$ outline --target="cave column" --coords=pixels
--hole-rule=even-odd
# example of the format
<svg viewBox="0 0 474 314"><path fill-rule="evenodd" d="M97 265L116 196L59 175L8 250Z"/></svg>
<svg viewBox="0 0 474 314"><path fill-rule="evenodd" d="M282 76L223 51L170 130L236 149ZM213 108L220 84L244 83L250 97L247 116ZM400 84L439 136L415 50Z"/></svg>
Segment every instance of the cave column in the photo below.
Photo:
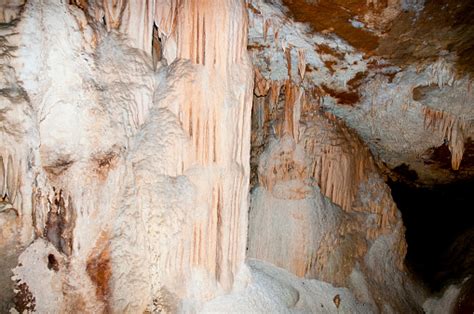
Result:
<svg viewBox="0 0 474 314"><path fill-rule="evenodd" d="M167 7L177 11L172 13L156 10L167 16L155 16L159 30L164 20L168 21L170 16L176 15L176 28L171 36L176 40L165 42L163 49L167 50L166 44L175 45L176 58L190 60L194 70L192 83L187 88L185 101L181 102L176 113L183 128L190 137L189 155L185 156L182 167L183 173L189 177L197 189L197 207L189 210L199 211L198 217L193 224L191 267L203 269L227 291L231 289L236 273L244 263L247 233L247 199L250 169L249 165L250 151L250 123L253 83L253 73L251 64L247 54L247 32L248 26L247 15L243 1L237 0L206 1L192 0L183 0Z"/></svg>

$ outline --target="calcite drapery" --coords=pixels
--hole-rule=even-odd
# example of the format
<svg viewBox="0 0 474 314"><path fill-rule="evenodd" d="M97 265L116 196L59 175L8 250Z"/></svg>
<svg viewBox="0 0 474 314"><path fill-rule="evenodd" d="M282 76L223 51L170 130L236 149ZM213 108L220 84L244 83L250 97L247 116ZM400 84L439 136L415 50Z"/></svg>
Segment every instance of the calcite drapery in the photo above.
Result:
<svg viewBox="0 0 474 314"><path fill-rule="evenodd" d="M467 128L466 123L461 117L456 117L445 112L431 109L428 107L424 107L423 109L425 128L438 132L448 141L449 149L451 153L451 165L453 170L459 170L464 152L464 143L465 141L464 132Z"/></svg>
<svg viewBox="0 0 474 314"><path fill-rule="evenodd" d="M176 38L176 55L178 59L190 60L195 70L194 82L182 88L185 96L179 104L171 104L170 108L179 118L180 124L191 140L187 155L182 160L181 170L184 174L189 173L190 179L197 187L197 204L206 212L203 220L198 220L193 226L193 263L204 268L218 280L226 291L232 287L233 278L243 263L245 257L247 209L246 203L249 175L249 160L250 114L252 86L251 67L246 53L247 25L246 12L239 1L222 1L218 7L211 2L189 1L182 1L176 12L158 18L166 21L167 16L175 16L178 21L189 21L185 23L178 23L171 36ZM162 49L167 50L167 41ZM170 5L171 10L178 5Z"/></svg>

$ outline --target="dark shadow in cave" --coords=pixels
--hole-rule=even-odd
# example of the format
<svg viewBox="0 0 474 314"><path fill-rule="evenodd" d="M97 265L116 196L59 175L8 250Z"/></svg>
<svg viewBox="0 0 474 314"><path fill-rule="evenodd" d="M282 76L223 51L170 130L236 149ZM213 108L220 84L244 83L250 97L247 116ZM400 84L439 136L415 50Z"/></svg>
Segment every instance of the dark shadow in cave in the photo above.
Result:
<svg viewBox="0 0 474 314"><path fill-rule="evenodd" d="M448 185L440 185L427 188L416 188L401 182L387 182L391 188L393 198L401 212L406 230L406 238L408 245L406 260L407 267L434 292L439 291L446 286L453 283L458 283L470 275L474 275L474 220L471 218L474 210L474 180Z"/></svg>

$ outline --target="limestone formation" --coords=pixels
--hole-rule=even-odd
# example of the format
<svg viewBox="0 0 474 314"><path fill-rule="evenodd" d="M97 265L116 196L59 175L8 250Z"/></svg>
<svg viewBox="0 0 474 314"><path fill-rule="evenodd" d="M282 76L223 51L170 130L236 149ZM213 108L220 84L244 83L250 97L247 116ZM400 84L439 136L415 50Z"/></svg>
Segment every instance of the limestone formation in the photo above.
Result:
<svg viewBox="0 0 474 314"><path fill-rule="evenodd" d="M191 0L0 0L0 313L198 313L205 312L280 313L294 312L331 313L408 313L435 312L470 305L460 299L469 295L470 281L447 288L443 296L431 296L405 265L407 247L404 223L386 181L407 179L396 170L403 164L418 175L412 184L428 184L472 178L471 144L474 133L474 98L469 70L458 70L470 60L465 56L467 37L460 44L429 34L454 50L431 51L411 42L415 59L401 57L388 41L413 34L397 22L408 13L421 29L433 8L431 1L390 1L227 0L211 1ZM450 168L436 165L433 151L443 146L449 150ZM454 35L461 31L453 24Z"/></svg>
<svg viewBox="0 0 474 314"><path fill-rule="evenodd" d="M89 312L134 312L153 311L161 307L195 307L218 294L230 291L236 276L244 266L247 223L247 196L249 176L250 124L253 79L251 65L246 53L246 12L238 1L226 1L221 9L193 1L167 7L172 12L153 10L155 3L111 2L70 5L58 0L26 3L18 23L9 26L12 34L4 40L16 52L13 59L4 61L3 71L19 90L6 89L2 103L2 187L2 215L18 214L18 235L12 235L3 242L5 246L16 238L22 248L19 266L13 270L20 299L33 298L34 302L15 301L18 310L36 310L40 312L64 311L72 307ZM176 61L168 66L163 62L155 72L149 59L153 23L166 21L167 15L176 16L184 23L175 23L166 31L179 41L163 41L163 51L176 51ZM40 280L52 270L59 273L50 279L56 283ZM44 288L51 284L58 287L44 297ZM232 13L224 20L220 15L223 9ZM150 18L150 24L142 24L145 16ZM186 22L189 18L195 21L190 27ZM227 43L228 49L222 47L221 42Z"/></svg>

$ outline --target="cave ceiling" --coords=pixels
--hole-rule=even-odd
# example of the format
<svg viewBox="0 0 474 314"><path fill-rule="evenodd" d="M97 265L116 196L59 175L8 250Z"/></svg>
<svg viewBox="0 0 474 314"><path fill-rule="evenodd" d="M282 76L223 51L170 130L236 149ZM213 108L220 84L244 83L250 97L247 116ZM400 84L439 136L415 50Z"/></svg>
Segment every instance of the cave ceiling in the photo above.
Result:
<svg viewBox="0 0 474 314"><path fill-rule="evenodd" d="M259 71L265 79L275 82L289 79L303 85L320 103L323 110L335 114L360 136L380 162L381 167L391 179L422 186L469 180L474 174L472 157L473 145L474 95L472 89L474 31L473 20L474 5L473 1L414 1L318 0L285 0L281 2L283 15L267 10L264 2L252 2L249 14L262 20L263 25L251 25L249 47ZM298 54L305 50L304 75L300 72L275 74L281 65L292 63L294 69L301 65ZM272 25L279 23L285 25L277 30L272 30ZM266 38L271 32L274 36L273 41ZM272 24L272 19L281 20Z"/></svg>

